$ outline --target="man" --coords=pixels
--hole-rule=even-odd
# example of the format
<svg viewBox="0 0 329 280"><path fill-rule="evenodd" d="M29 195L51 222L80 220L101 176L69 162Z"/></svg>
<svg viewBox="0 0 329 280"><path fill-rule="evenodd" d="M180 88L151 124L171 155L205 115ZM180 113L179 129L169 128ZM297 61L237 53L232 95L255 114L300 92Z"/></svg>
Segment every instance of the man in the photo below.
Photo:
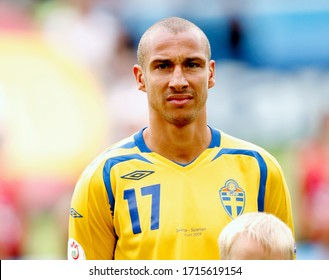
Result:
<svg viewBox="0 0 329 280"><path fill-rule="evenodd" d="M75 259L219 259L217 240L223 227L233 219L244 212L257 211L271 212L289 225L293 232L293 223L290 196L281 169L275 159L261 148L230 136L207 125L206 105L208 90L215 85L215 62L211 59L210 46L206 35L194 24L184 19L174 17L160 21L148 29L142 37L137 50L138 64L133 67L138 89L147 94L149 111L149 126L114 145L97 158L84 172L78 182L73 196L69 229L68 258Z"/></svg>
<svg viewBox="0 0 329 280"><path fill-rule="evenodd" d="M237 217L223 229L218 240L220 255L222 260L295 260L295 242L290 228L278 218L272 214L261 212L248 212Z"/></svg>

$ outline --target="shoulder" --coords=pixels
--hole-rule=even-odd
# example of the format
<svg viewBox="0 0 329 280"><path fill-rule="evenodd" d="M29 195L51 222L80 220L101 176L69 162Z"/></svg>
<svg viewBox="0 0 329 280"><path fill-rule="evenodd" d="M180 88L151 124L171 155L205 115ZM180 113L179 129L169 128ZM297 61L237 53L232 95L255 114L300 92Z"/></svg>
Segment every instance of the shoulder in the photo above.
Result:
<svg viewBox="0 0 329 280"><path fill-rule="evenodd" d="M220 135L221 135L220 140L220 146L223 148L242 149L250 149L260 151L265 151L264 149L257 145L251 142L244 140L240 138L235 137L220 130L216 129L215 130L219 131Z"/></svg>
<svg viewBox="0 0 329 280"><path fill-rule="evenodd" d="M244 153L255 153L262 157L266 162L270 162L274 164L274 165L278 165L278 163L274 156L267 150L264 148L249 141L244 140L233 136L226 133L220 130L216 129L220 134L220 147L222 150L225 149L228 151Z"/></svg>
<svg viewBox="0 0 329 280"><path fill-rule="evenodd" d="M140 153L139 147L136 145L135 138L135 134L134 134L115 143L110 146L106 149L100 154L85 168L80 177L79 180L87 180L91 178L95 173L100 173L105 165L106 163L116 161L121 158L123 158L138 154Z"/></svg>

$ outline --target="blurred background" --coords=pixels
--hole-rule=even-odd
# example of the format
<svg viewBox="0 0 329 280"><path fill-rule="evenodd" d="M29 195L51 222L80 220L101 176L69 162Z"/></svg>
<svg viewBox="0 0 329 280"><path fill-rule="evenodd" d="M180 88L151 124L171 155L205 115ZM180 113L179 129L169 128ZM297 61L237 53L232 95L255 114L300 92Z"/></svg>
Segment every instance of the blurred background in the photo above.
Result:
<svg viewBox="0 0 329 280"><path fill-rule="evenodd" d="M329 1L325 0L206 0L64 0L0 0L0 259L66 259L67 232L70 202L75 183L86 165L113 142L132 133L147 125L147 107L145 95L137 90L132 72L137 44L142 33L158 19L170 16L182 16L194 22L202 28L208 36L212 47L212 57L217 61L216 86L209 93L209 124L235 136L251 141L267 149L277 158L283 169L291 192L297 239L297 259L329 259L329 138Z"/></svg>

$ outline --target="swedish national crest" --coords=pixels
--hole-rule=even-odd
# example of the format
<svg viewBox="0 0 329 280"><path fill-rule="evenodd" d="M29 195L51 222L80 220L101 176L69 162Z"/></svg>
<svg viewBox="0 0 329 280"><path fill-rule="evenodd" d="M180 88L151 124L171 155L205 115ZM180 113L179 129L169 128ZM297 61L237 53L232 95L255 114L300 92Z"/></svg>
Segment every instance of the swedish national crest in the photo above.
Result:
<svg viewBox="0 0 329 280"><path fill-rule="evenodd" d="M222 204L225 210L229 216L233 219L242 214L245 206L245 192L238 184L235 180L231 179L230 179L226 181L224 186L219 190L219 196Z"/></svg>

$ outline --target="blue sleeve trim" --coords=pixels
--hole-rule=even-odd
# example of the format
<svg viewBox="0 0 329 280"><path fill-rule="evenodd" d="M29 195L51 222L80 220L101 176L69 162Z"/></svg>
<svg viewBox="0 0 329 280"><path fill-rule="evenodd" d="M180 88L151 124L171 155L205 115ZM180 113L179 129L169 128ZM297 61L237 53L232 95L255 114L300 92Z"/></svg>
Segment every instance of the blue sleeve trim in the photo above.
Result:
<svg viewBox="0 0 329 280"><path fill-rule="evenodd" d="M121 145L123 146L118 146L117 148L129 149L132 148L136 147L136 146L135 142L128 142L128 143Z"/></svg>
<svg viewBox="0 0 329 280"><path fill-rule="evenodd" d="M139 160L153 164L151 162L140 155L138 154L133 154L131 155L119 156L111 158L107 160L106 161L103 168L103 180L107 191L109 203L110 203L110 207L112 214L114 213L115 203L115 199L113 194L111 182L110 177L111 168L117 164L120 163L131 160Z"/></svg>

